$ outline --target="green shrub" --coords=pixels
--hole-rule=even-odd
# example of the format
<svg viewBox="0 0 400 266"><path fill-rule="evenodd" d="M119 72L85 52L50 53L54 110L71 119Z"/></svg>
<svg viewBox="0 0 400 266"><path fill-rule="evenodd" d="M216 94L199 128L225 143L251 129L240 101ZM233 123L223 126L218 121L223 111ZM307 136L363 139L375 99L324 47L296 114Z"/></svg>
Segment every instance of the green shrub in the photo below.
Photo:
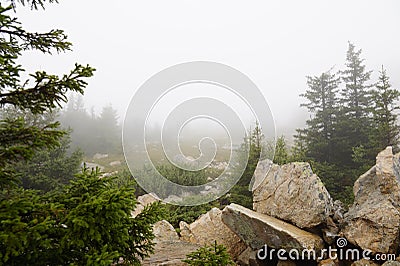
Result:
<svg viewBox="0 0 400 266"><path fill-rule="evenodd" d="M231 259L224 246L222 245L218 245L216 241L213 245L209 246L204 246L193 252L187 255L187 259L182 261L189 265L200 266L221 266L234 265L234 263Z"/></svg>

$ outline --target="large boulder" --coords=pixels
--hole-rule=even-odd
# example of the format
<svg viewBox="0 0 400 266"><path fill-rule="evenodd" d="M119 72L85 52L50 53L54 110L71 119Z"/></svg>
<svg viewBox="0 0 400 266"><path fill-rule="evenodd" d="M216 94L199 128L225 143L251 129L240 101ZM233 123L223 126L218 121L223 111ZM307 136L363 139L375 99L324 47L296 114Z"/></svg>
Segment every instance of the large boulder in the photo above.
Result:
<svg viewBox="0 0 400 266"><path fill-rule="evenodd" d="M196 250L201 247L200 245L183 241L180 240L178 234L170 223L164 220L158 222L153 225L153 233L155 236L154 242L156 243L154 247L154 253L147 258L141 261L141 265L177 265L187 265L181 261L186 258L186 255Z"/></svg>
<svg viewBox="0 0 400 266"><path fill-rule="evenodd" d="M400 266L400 262L396 261L388 261L383 264L381 265L384 266Z"/></svg>
<svg viewBox="0 0 400 266"><path fill-rule="evenodd" d="M300 229L290 224L267 215L258 213L236 204L230 204L223 209L222 216L222 221L244 241L249 246L254 250L258 250L266 246L277 249L281 248L290 251L290 249L296 249L300 251L307 249L311 249L319 252L324 246L323 240L318 236L309 232Z"/></svg>
<svg viewBox="0 0 400 266"><path fill-rule="evenodd" d="M159 200L155 195L150 193L151 194L146 194L138 197L137 199L137 203L135 209L131 214L133 218L135 217L143 211L145 207L155 202L159 201Z"/></svg>
<svg viewBox="0 0 400 266"><path fill-rule="evenodd" d="M364 174L360 176L354 185L353 190L355 198L355 204L363 203L376 194L385 196L392 201L397 209L400 205L400 159L399 161L400 154L393 155L392 151L392 147L389 146L377 155L376 160L376 165L374 166Z"/></svg>
<svg viewBox="0 0 400 266"><path fill-rule="evenodd" d="M309 163L291 163L281 166L271 163L267 160L259 162L255 172L255 184L253 187L253 208L256 212L266 214L294 224L301 228L311 228L325 222L327 218L331 213L333 208L332 200L328 192L318 176L313 173ZM261 178L258 173L263 173L266 171L257 171L257 168L262 169L270 168L267 175Z"/></svg>
<svg viewBox="0 0 400 266"><path fill-rule="evenodd" d="M246 250L245 250L237 257L236 262L238 265L243 266L261 266L266 264L257 259L257 252L259 251L253 250L249 247L248 246Z"/></svg>
<svg viewBox="0 0 400 266"><path fill-rule="evenodd" d="M344 235L351 243L360 247L363 249L368 249L375 253L382 253L395 252L399 244L400 213L390 202L379 197L375 198L372 198L359 205L353 205L345 216L345 225L343 231Z"/></svg>
<svg viewBox="0 0 400 266"><path fill-rule="evenodd" d="M183 259L186 259L186 255L196 250L202 246L196 244L180 241L176 241L172 242L168 241L157 242L154 248L154 254L140 262L142 266L147 266L162 265L166 265L183 266L188 264L182 262Z"/></svg>
<svg viewBox="0 0 400 266"><path fill-rule="evenodd" d="M392 154L392 148L389 147L377 155L376 165L364 174L355 182L353 190L355 198L354 203L344 217L343 222L343 233L349 242L362 248L371 250L374 253L395 253L400 243L399 235L400 233L400 178L399 172L400 168L399 154L395 155Z"/></svg>
<svg viewBox="0 0 400 266"><path fill-rule="evenodd" d="M392 147L389 146L383 151L378 154L376 161L376 171L377 179L379 186L380 192L385 195L388 195L391 200L392 200L396 207L400 207L400 159L399 161L400 154L393 155Z"/></svg>
<svg viewBox="0 0 400 266"><path fill-rule="evenodd" d="M155 237L155 242L163 242L161 241L168 242L179 241L179 237L173 226L167 221L163 220L158 222L153 225L153 230L152 230Z"/></svg>
<svg viewBox="0 0 400 266"><path fill-rule="evenodd" d="M190 225L184 222L180 222L180 228L181 240L202 245L212 245L216 240L218 244L222 244L226 247L229 254L234 258L238 257L246 248L246 246L242 240L227 226L223 223L221 217L222 211L217 208L213 208L208 212L199 217L197 220L190 224Z"/></svg>
<svg viewBox="0 0 400 266"><path fill-rule="evenodd" d="M378 266L380 265L370 260L366 259L362 259L357 261L356 261L351 264L351 266Z"/></svg>

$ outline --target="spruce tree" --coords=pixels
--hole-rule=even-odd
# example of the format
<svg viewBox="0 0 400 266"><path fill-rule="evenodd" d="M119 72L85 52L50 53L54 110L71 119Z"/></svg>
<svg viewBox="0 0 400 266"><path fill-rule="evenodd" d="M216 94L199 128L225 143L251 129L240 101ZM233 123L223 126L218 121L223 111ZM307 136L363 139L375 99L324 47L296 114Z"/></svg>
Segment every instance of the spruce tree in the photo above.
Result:
<svg viewBox="0 0 400 266"><path fill-rule="evenodd" d="M339 163L343 165L353 165L351 154L352 155L352 149L368 142L368 136L371 129L371 121L370 117L371 109L371 94L370 89L372 85L369 82L372 71L367 71L364 61L361 57L362 49L356 50L355 45L349 42L349 45L346 58L346 68L342 71L340 71L342 81L344 82L344 86L341 91L341 110L339 119L340 123L337 128L338 130L337 149L340 153L339 159Z"/></svg>
<svg viewBox="0 0 400 266"><path fill-rule="evenodd" d="M286 141L284 136L283 135L277 139L274 157L273 162L279 165L281 165L285 164L289 162L289 156Z"/></svg>
<svg viewBox="0 0 400 266"><path fill-rule="evenodd" d="M122 148L118 145L121 143L121 137L120 128L118 122L118 116L117 111L110 105L103 107L99 117L96 122L97 126L97 130L96 139L99 144L97 144L98 152L105 153L114 153L120 150Z"/></svg>
<svg viewBox="0 0 400 266"><path fill-rule="evenodd" d="M153 249L151 225L160 219L157 204L146 207L141 214L133 218L131 213L135 207L136 200L132 185L119 186L116 177L99 178L99 172L85 169L60 191L52 191L43 195L34 190L25 189L20 186L20 177L16 168L19 163L28 162L37 152L47 148L54 148L62 146L62 137L67 133L60 129L58 122L31 124L23 117L13 118L2 117L0 123L0 265L109 265L119 263L122 259L125 264L139 264L141 259L149 254ZM94 69L89 66L75 65L71 72L62 76L51 75L44 71L38 71L30 75L30 81L21 80L21 73L25 70L17 62L23 51L34 50L46 53L68 51L72 45L66 40L66 35L60 30L52 30L46 33L27 32L13 14L17 2L12 1L10 6L3 6L2 0L0 9L0 111L8 106L29 111L34 115L41 115L58 107L67 100L66 95L70 91L82 94L87 84L86 78L93 76ZM29 4L33 9L44 5L45 0L19 0L23 4Z"/></svg>
<svg viewBox="0 0 400 266"><path fill-rule="evenodd" d="M372 90L371 97L373 107L372 112L374 129L371 135L371 139L374 149L371 153L375 154L388 146L393 146L397 150L399 141L398 137L399 133L399 127L397 123L397 116L396 110L400 109L400 108L397 102L400 96L400 92L397 90L392 88L385 70L382 65L380 73L379 80L374 89Z"/></svg>
<svg viewBox="0 0 400 266"><path fill-rule="evenodd" d="M206 245L191 253L186 255L187 258L182 261L191 266L224 266L235 265L230 256L225 246L219 244L215 241L213 245Z"/></svg>
<svg viewBox="0 0 400 266"><path fill-rule="evenodd" d="M300 95L308 100L306 103L300 105L307 108L311 115L310 119L306 122L307 126L303 133L307 136L304 138L308 150L307 157L322 162L329 162L333 161L334 153L334 145L333 140L335 137L335 128L337 123L338 103L338 99L337 95L339 80L335 74L331 74L329 71L323 73L319 76L307 77L307 82L308 88L304 94Z"/></svg>
<svg viewBox="0 0 400 266"><path fill-rule="evenodd" d="M67 100L66 95L69 91L82 93L87 84L86 78L91 77L94 71L93 67L76 64L70 73L60 76L49 74L45 71L37 71L31 74L29 80L21 80L21 75L26 70L17 62L23 51L32 50L48 54L67 51L71 49L71 45L63 31L58 29L43 33L29 32L23 28L17 18L12 15L16 3L12 1L13 5L5 6L0 2L0 79L0 107L4 108L9 106L30 111L34 115L41 114L59 107ZM8 188L18 183L18 178L13 167L13 163L31 158L36 150L47 148L53 148L59 145L59 139L66 133L58 129L59 123L55 122L37 126L28 124L23 117L4 118L0 123L0 188ZM43 5L45 1L19 1L23 4L30 4L33 8Z"/></svg>
<svg viewBox="0 0 400 266"><path fill-rule="evenodd" d="M310 162L315 172L319 175L334 198L340 199L344 202L351 203L352 196L351 189L356 178L367 170L374 164L376 154L390 144L397 149L399 131L396 110L400 108L397 104L400 94L397 90L392 89L389 82L389 78L383 68L380 74L379 81L375 88L371 89L374 85L369 82L372 71L367 71L364 61L361 57L361 49L357 50L353 44L349 43L346 59L346 68L340 73L340 80L330 73L325 73L318 77L308 77L308 89L302 96L308 100L303 106L309 110L310 116L306 128L297 130L291 160L306 160ZM339 97L338 86L341 79L343 83Z"/></svg>
<svg viewBox="0 0 400 266"><path fill-rule="evenodd" d="M292 137L294 137L294 143L290 150L290 161L295 162L309 161L309 159L307 156L308 151L307 142L307 133L305 129L296 129L296 134Z"/></svg>

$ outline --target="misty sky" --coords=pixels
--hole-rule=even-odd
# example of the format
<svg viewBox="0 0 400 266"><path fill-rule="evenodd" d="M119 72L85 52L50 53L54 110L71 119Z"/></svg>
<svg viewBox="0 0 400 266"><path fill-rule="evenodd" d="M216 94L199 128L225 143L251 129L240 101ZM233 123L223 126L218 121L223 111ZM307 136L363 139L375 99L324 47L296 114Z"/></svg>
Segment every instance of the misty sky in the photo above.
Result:
<svg viewBox="0 0 400 266"><path fill-rule="evenodd" d="M269 103L279 130L302 126L307 115L305 109L298 107L302 99L298 95L306 89L306 75L318 75L334 66L336 71L343 68L349 40L363 50L362 56L366 59L367 69L374 70L373 81L383 63L394 87L400 89L400 15L400 1L352 1L348 0L334 1L266 1L204 0L200 1L178 0L148 1L128 1L60 0L60 4L48 5L45 11L32 11L28 8L18 7L17 14L29 31L44 31L54 28L64 29L74 45L72 52L55 56L46 56L32 52L26 53L20 62L30 70L41 69L61 74L71 69L74 63L90 64L98 70L90 80L85 96L86 107L94 106L98 112L103 105L111 104L119 111L122 118L134 91L147 79L164 68L187 61L202 60L219 62L235 68L247 75L258 85Z"/></svg>

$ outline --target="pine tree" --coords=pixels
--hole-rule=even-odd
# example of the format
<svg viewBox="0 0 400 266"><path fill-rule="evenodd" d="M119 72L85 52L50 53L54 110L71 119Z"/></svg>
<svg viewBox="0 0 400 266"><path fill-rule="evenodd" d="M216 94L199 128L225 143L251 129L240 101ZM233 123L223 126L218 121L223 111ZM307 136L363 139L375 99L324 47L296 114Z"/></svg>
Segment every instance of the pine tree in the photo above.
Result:
<svg viewBox="0 0 400 266"><path fill-rule="evenodd" d="M274 157L273 162L277 164L281 165L285 164L289 162L289 158L288 149L286 143L285 137L283 135L277 139Z"/></svg>
<svg viewBox="0 0 400 266"><path fill-rule="evenodd" d="M262 147L264 144L264 137L262 133L262 129L257 122L254 129L250 129L249 137L245 137L244 141L241 145L240 155L241 157L238 163L245 163L247 155L248 157L247 164L245 165L245 169L243 174L238 183L240 185L244 186L249 185L256 167L261 155ZM243 168L242 164L239 168Z"/></svg>
<svg viewBox="0 0 400 266"><path fill-rule="evenodd" d="M308 78L309 89L302 95L309 101L302 105L308 108L311 116L305 129L298 129L292 154L291 160L306 160L310 162L315 172L319 175L334 198L340 199L344 202L351 203L351 188L356 178L370 168L374 163L376 154L388 145L397 146L399 130L396 111L399 107L396 102L400 96L399 92L391 88L388 77L383 67L380 74L379 81L375 88L371 90L370 78L372 71L367 71L361 55L362 50L357 50L353 44L349 43L346 59L346 69L340 72L340 78L344 85L340 92L340 97L337 96L339 80L333 75Z"/></svg>
<svg viewBox="0 0 400 266"><path fill-rule="evenodd" d="M60 106L66 99L66 94L70 91L82 93L87 84L85 78L92 76L94 69L89 66L84 66L77 64L71 72L60 77L43 71L38 71L30 75L30 81L21 80L21 73L25 70L16 62L24 50L34 50L50 54L55 51L60 52L70 50L71 44L66 40L66 36L62 30L52 30L46 33L36 33L28 32L22 28L20 22L8 13L14 11L12 6L3 7L0 3L0 62L0 107L12 106L28 110L33 114L42 114L46 111L50 111ZM7 118L0 121L0 188L13 186L18 179L15 174L12 164L17 161L21 161L31 158L35 151L45 147L53 148L59 144L58 140L66 133L57 129L60 123L56 122L38 126L31 126L22 118ZM33 7L43 4L43 1L28 1Z"/></svg>
<svg viewBox="0 0 400 266"><path fill-rule="evenodd" d="M110 105L103 107L99 117L96 122L97 126L97 133L96 135L97 143L102 143L98 145L97 144L98 152L105 153L109 153L117 151L119 147L120 141L121 143L120 132L118 122L118 118L117 111Z"/></svg>
<svg viewBox="0 0 400 266"><path fill-rule="evenodd" d="M238 182L232 188L229 192L225 197L220 200L224 202L224 205L227 205L231 203L235 203L239 204L248 208L252 208L252 193L249 189L253 176L255 170L260 159L264 159L261 154L262 149L265 144L264 136L261 128L257 122L254 129L250 129L248 133L244 138L243 142L240 147L237 153L237 163L235 171L240 171L244 170Z"/></svg>
<svg viewBox="0 0 400 266"><path fill-rule="evenodd" d="M371 129L370 113L371 111L371 100L370 89L372 85L369 82L372 71L367 71L364 63L364 59L361 58L361 49L357 50L353 44L349 42L349 46L346 59L346 70L340 71L342 80L345 85L341 91L341 109L338 128L337 150L341 152L338 163L346 165L352 164L351 156L353 148L363 145L368 142L368 136Z"/></svg>
<svg viewBox="0 0 400 266"><path fill-rule="evenodd" d="M337 95L339 80L335 74L331 74L329 71L323 73L319 76L307 77L307 82L308 88L304 94L300 95L307 99L307 103L301 104L301 106L306 107L311 114L312 114L309 120L307 120L307 126L304 132L306 136L304 140L307 146L307 156L315 160L323 162L332 162L334 154L333 146L334 146L333 140L335 136L335 127L337 123L338 101Z"/></svg>
<svg viewBox="0 0 400 266"><path fill-rule="evenodd" d="M294 144L291 149L290 152L290 161L295 162L309 161L309 159L307 156L308 151L306 139L307 139L306 130L304 129L296 129L296 133L294 136Z"/></svg>
<svg viewBox="0 0 400 266"><path fill-rule="evenodd" d="M127 264L139 264L139 259L148 255L153 249L151 225L160 218L157 205L151 205L133 219L131 213L135 207L135 195L131 185L117 186L113 177L99 178L99 172L85 170L60 192L54 191L41 195L38 191L25 189L18 185L19 177L16 170L17 163L28 161L40 150L59 147L66 132L60 129L58 122L31 124L24 117L1 119L0 123L0 265L109 265L117 262L121 259ZM69 74L61 76L51 75L44 71L38 71L30 76L31 81L20 81L23 68L17 62L23 51L34 50L46 53L68 51L72 45L66 40L66 35L60 30L55 30L45 33L36 33L28 32L21 27L21 23L11 14L16 7L16 1L11 1L12 5L4 7L0 2L0 110L9 106L29 111L34 115L40 115L55 109L67 100L66 93L71 92L83 93L87 83L85 79L93 75L94 69L89 66L76 65ZM33 9L44 5L45 0L19 0L23 4L30 4Z"/></svg>
<svg viewBox="0 0 400 266"><path fill-rule="evenodd" d="M380 73L379 80L375 87L372 91L371 98L373 106L372 112L374 129L372 132L371 139L374 149L372 153L375 154L388 146L394 146L394 148L398 148L399 138L398 140L399 131L399 127L397 123L397 117L396 110L400 109L399 105L397 103L400 97L400 93L397 89L392 89L386 71L382 66Z"/></svg>
<svg viewBox="0 0 400 266"><path fill-rule="evenodd" d="M72 152L68 152L70 143L69 131L59 140L60 145L50 149L45 147L45 148L37 150L29 161L20 161L15 163L14 167L23 187L27 189L35 189L43 191L49 191L68 183L69 180L73 178L80 168L81 163L83 159L83 154L79 149ZM43 127L49 124L54 123L59 114L58 110L54 110L51 112L46 112L42 114L33 114L28 110L23 110L10 106L6 108L0 109L0 116L4 119L18 119L18 117L23 118L27 126Z"/></svg>
<svg viewBox="0 0 400 266"><path fill-rule="evenodd" d="M130 185L117 186L116 177L107 177L99 178L99 172L86 169L60 191L39 195L35 190L16 189L0 192L0 251L0 265L108 265L115 264L122 259L125 265L140 265L140 260L147 256L153 249L154 244L150 241L154 236L152 232L152 225L160 219L159 203L147 206L137 217L132 218L131 214L136 203L134 188Z"/></svg>
<svg viewBox="0 0 400 266"><path fill-rule="evenodd" d="M217 244L216 240L213 245L207 246L202 247L195 251L187 255L187 259L181 260L189 265L196 266L223 266L234 265L234 263L230 257L227 251L225 246Z"/></svg>
<svg viewBox="0 0 400 266"><path fill-rule="evenodd" d="M349 118L355 120L360 120L366 123L365 118L368 117L368 113L370 109L370 93L369 89L372 85L368 84L372 71L365 71L364 59L361 58L361 49L357 50L353 44L349 42L349 46L346 59L346 69L340 72L345 86L341 92L342 96L342 103ZM362 132L361 128L359 128L365 124L359 123L354 124L356 132Z"/></svg>

